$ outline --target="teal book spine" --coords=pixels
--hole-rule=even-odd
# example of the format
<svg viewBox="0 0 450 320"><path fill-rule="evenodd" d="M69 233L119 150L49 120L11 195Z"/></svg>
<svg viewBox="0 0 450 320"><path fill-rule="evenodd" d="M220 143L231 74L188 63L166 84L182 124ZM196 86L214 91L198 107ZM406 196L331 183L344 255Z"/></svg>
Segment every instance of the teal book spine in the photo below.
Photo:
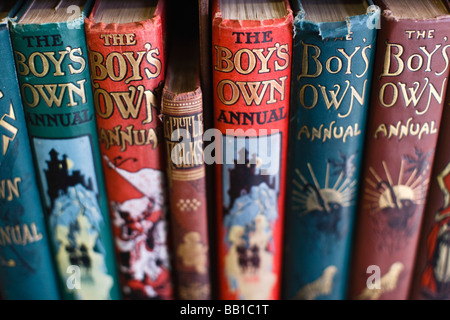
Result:
<svg viewBox="0 0 450 320"><path fill-rule="evenodd" d="M54 258L58 271L64 300L116 300L121 298L109 213L99 150L84 28L84 19L93 4L88 0L79 12L78 16L67 21L51 23L21 23L20 18L32 4L30 0L19 13L17 19L11 22L11 36L21 93L42 200L46 211L46 219L54 253ZM67 2L60 5L59 10L66 10Z"/></svg>
<svg viewBox="0 0 450 320"><path fill-rule="evenodd" d="M14 62L7 19L6 17L0 24L0 56L3 62L0 71L0 217L0 296L6 300L58 300L60 297L55 268L53 263L50 245L43 211L37 186L30 146Z"/></svg>
<svg viewBox="0 0 450 320"><path fill-rule="evenodd" d="M369 6L360 15L350 16L342 21L317 23L307 20L303 6L299 2L294 23L294 35L291 89L290 135L288 159L289 164L285 242L285 254L283 295L285 299L316 300L341 300L346 298L348 275L350 265L353 227L357 204L360 170L362 158L377 31L376 26L380 13L379 7Z"/></svg>

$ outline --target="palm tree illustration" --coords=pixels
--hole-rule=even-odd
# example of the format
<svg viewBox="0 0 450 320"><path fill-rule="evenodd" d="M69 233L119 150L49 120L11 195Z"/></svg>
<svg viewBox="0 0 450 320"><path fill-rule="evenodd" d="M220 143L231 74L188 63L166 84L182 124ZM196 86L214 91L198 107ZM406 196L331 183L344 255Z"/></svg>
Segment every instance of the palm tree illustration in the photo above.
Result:
<svg viewBox="0 0 450 320"><path fill-rule="evenodd" d="M348 157L344 154L340 152L339 151L339 156L340 160L330 159L328 159L328 162L332 165L335 170L334 175L336 175L342 173L344 174L344 177L350 176L354 173L355 169L355 167L352 162L355 158L356 157L356 153L353 154Z"/></svg>
<svg viewBox="0 0 450 320"><path fill-rule="evenodd" d="M414 156L408 155L403 155L403 159L407 161L410 166L407 170L407 172L412 172L416 171L418 174L423 176L425 172L429 169L430 165L430 162L426 159L434 152L434 148L426 153L416 147L415 148L415 154ZM424 186L423 183L421 187L423 191Z"/></svg>
<svg viewBox="0 0 450 320"><path fill-rule="evenodd" d="M433 153L434 149L426 153L416 147L415 148L415 155L411 156L412 155L403 155L403 159L407 161L410 166L407 170L407 172L411 172L416 171L420 174L422 174L429 168L430 162L426 159Z"/></svg>

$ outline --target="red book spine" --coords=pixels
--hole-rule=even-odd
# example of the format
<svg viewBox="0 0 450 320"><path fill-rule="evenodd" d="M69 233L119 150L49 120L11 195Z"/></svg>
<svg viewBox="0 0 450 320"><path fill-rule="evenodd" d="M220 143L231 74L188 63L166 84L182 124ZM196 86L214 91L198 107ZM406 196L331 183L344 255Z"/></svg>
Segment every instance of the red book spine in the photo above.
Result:
<svg viewBox="0 0 450 320"><path fill-rule="evenodd" d="M216 0L212 7L212 57L214 104L214 127L220 131L220 135L215 137L216 149L217 223L219 294L220 299L279 299L281 271L287 148L293 14L288 1L285 1L286 13L284 17L270 20L240 20L224 19Z"/></svg>
<svg viewBox="0 0 450 320"><path fill-rule="evenodd" d="M447 15L431 19L398 19L382 4L381 28L378 32L376 60L374 67L374 77L365 148L365 160L361 180L362 185L356 231L350 289L350 299L407 299L409 291L422 218L441 119L449 72L448 45L448 28L443 27L450 22Z"/></svg>
<svg viewBox="0 0 450 320"><path fill-rule="evenodd" d="M415 266L415 270L412 282L410 298L414 300L450 300L450 294L450 193L450 150L449 146L450 132L450 125L442 125L439 134L438 144L436 150L436 154L430 184L430 188L423 218L421 236L419 242ZM448 124L450 120L450 95L448 90L442 120L442 124Z"/></svg>
<svg viewBox="0 0 450 320"><path fill-rule="evenodd" d="M167 209L166 180L164 160L164 142L162 134L162 123L159 118L160 100L165 75L164 20L164 1L159 1L153 18L136 23L108 24L96 22L94 18L100 2L98 0L90 16L86 21L85 27L89 56L98 130L107 190L117 253L119 270L125 299L172 299L169 255L166 235L167 231L166 213Z"/></svg>

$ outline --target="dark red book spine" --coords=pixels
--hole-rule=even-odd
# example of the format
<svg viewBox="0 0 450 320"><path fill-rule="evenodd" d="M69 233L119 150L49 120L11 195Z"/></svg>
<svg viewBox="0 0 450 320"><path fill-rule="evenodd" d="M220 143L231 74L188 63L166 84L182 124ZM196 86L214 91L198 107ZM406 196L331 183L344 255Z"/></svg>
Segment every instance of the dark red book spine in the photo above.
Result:
<svg viewBox="0 0 450 320"><path fill-rule="evenodd" d="M164 45L165 23L164 1L158 1L158 6L152 19L134 23L108 24L97 22L94 18L101 1L97 1L90 16L86 21L86 33L99 139L103 162L105 177L123 292L125 299L173 299L173 294L167 236L167 198L162 123L159 118L161 96L165 75L165 49Z"/></svg>
<svg viewBox="0 0 450 320"><path fill-rule="evenodd" d="M445 124L450 123L450 95L447 90L447 96L439 136L427 200L422 223L422 229L418 247L414 274L411 287L411 293L410 298L414 300L450 300L450 150L449 146L450 140L450 126Z"/></svg>
<svg viewBox="0 0 450 320"><path fill-rule="evenodd" d="M214 108L214 127L220 131L215 137L216 149L217 225L219 292L220 299L279 299L281 274L286 168L292 41L292 28L293 15L288 1L285 1L286 14L280 18L260 21L224 19L217 0L212 5L212 57Z"/></svg>
<svg viewBox="0 0 450 320"><path fill-rule="evenodd" d="M374 67L374 77L365 148L365 162L361 179L362 186L357 220L350 289L350 299L407 299L410 286L419 234L440 125L449 72L448 44L448 28L444 27L450 22L450 17L446 15L431 19L397 19L383 2L378 1L382 10L381 28L378 32L376 60Z"/></svg>

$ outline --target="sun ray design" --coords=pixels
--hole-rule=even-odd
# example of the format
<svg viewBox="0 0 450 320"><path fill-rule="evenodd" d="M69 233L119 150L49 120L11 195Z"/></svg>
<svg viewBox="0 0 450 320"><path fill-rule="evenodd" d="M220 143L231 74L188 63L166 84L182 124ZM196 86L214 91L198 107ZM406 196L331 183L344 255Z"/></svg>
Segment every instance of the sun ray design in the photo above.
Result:
<svg viewBox="0 0 450 320"><path fill-rule="evenodd" d="M415 189L416 187L420 185L422 178L422 176L419 176L410 186L411 189Z"/></svg>
<svg viewBox="0 0 450 320"><path fill-rule="evenodd" d="M308 197L304 194L299 192L300 191L294 190L293 189L293 194L294 194L298 197L306 200L307 198Z"/></svg>
<svg viewBox="0 0 450 320"><path fill-rule="evenodd" d="M341 173L338 178L334 186L333 185L333 189L336 189L340 182L344 176L344 172L341 172Z"/></svg>
<svg viewBox="0 0 450 320"><path fill-rule="evenodd" d="M376 197L376 198L378 202L379 192L377 191L375 191L371 189L366 189L365 192L366 194L371 195L375 197ZM374 188L375 189L376 189L375 185Z"/></svg>
<svg viewBox="0 0 450 320"><path fill-rule="evenodd" d="M382 180L380 177L371 166L369 169L369 170L374 176L376 178L377 182L381 182Z"/></svg>
<svg viewBox="0 0 450 320"><path fill-rule="evenodd" d="M404 160L402 159L400 167L399 175L398 180L398 184L400 185L402 184L403 172L404 164Z"/></svg>
<svg viewBox="0 0 450 320"><path fill-rule="evenodd" d="M320 190L320 186L318 181L314 173L314 170L312 168L310 163L307 164L307 165L310 172L312 178L316 187L316 188Z"/></svg>
<svg viewBox="0 0 450 320"><path fill-rule="evenodd" d="M297 188L302 189L303 187L297 180L293 179L292 180L292 181Z"/></svg>
<svg viewBox="0 0 450 320"><path fill-rule="evenodd" d="M293 179L293 185L292 198L294 203L294 209L300 216L312 213L316 213L333 222L333 215L340 219L342 207L348 207L355 204L355 200L358 187L358 182L354 176L354 164L350 162L327 161L327 163L323 173L318 175L318 167L313 166L311 163L307 163L306 169L303 173L298 169L295 170L296 175Z"/></svg>
<svg viewBox="0 0 450 320"><path fill-rule="evenodd" d="M386 165L386 163L387 162L383 161L382 164L384 168L386 176L388 180L388 183L391 185L393 185L393 182L389 171Z"/></svg>
<svg viewBox="0 0 450 320"><path fill-rule="evenodd" d="M413 219L417 206L425 204L425 191L429 182L424 176L428 168L421 163L415 167L411 165L407 168L405 158L403 158L400 163L399 171L397 175L393 175L392 169L385 161L381 161L382 167L378 173L373 167L369 167L370 176L365 179L364 193L363 197L367 202L365 208L371 208L371 217L378 219L377 213L380 213L386 223L391 229L406 230ZM397 177L397 181L394 181L393 177ZM407 161L411 164L413 161ZM417 169L422 167L422 170Z"/></svg>
<svg viewBox="0 0 450 320"><path fill-rule="evenodd" d="M351 179L349 178L347 178L337 190L338 192L342 192L342 190L345 190L343 189L348 188L347 184L350 183Z"/></svg>
<svg viewBox="0 0 450 320"><path fill-rule="evenodd" d="M417 175L417 170L414 170L413 172L406 183L404 184L408 186L409 186L415 177L416 173Z"/></svg>
<svg viewBox="0 0 450 320"><path fill-rule="evenodd" d="M365 181L371 186L371 187L376 188L376 184L370 179L368 178L367 177Z"/></svg>
<svg viewBox="0 0 450 320"><path fill-rule="evenodd" d="M306 184L307 182L307 181L303 176L298 169L295 169L295 171L300 178L302 182Z"/></svg>
<svg viewBox="0 0 450 320"><path fill-rule="evenodd" d="M366 195L363 196L363 198L368 200L371 201L375 202L379 200L377 197L371 196L370 196L366 194Z"/></svg>

